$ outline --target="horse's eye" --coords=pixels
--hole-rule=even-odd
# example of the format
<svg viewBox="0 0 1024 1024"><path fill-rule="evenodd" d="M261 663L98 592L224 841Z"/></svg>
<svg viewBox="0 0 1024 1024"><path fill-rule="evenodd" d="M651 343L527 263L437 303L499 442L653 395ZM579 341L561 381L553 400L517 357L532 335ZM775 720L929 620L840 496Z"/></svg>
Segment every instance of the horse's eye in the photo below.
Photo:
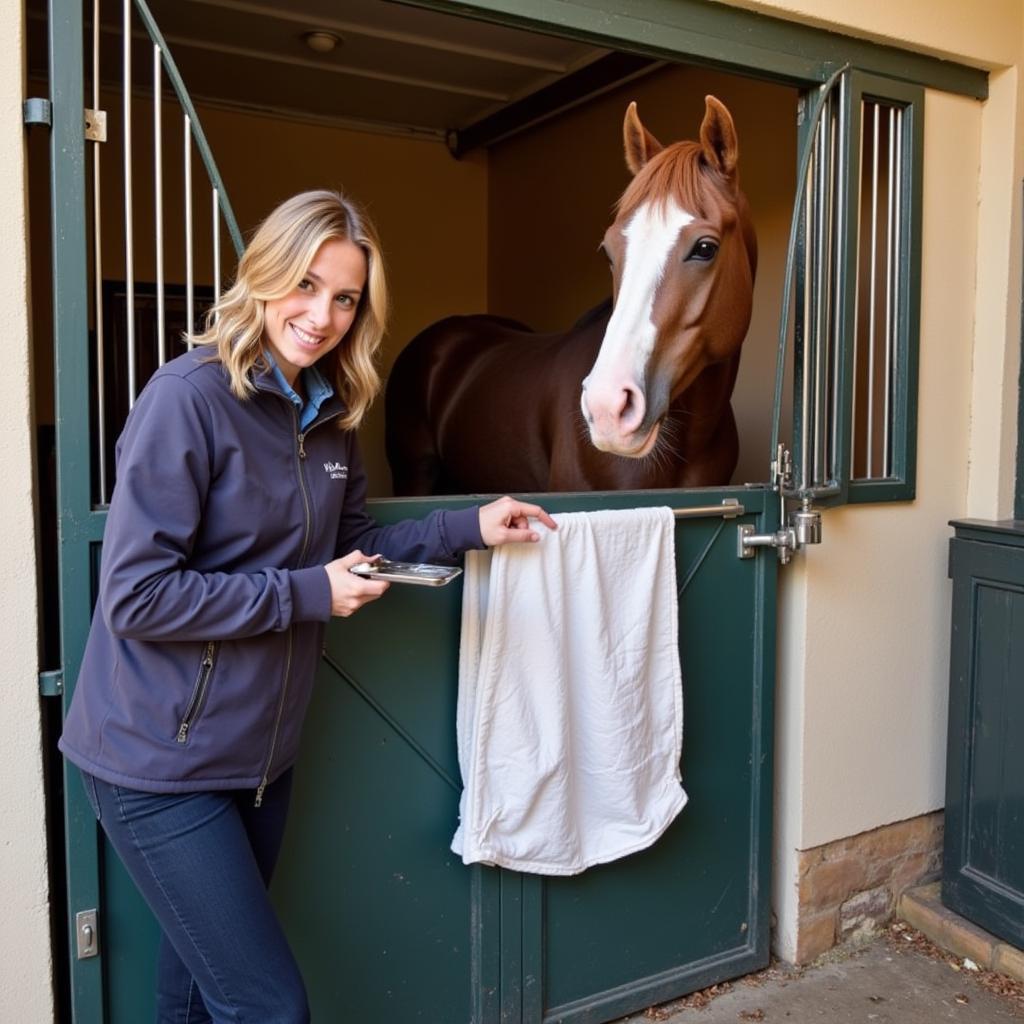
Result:
<svg viewBox="0 0 1024 1024"><path fill-rule="evenodd" d="M608 262L609 266L613 266L613 260L611 254L604 244L599 246L599 250L603 255Z"/></svg>
<svg viewBox="0 0 1024 1024"><path fill-rule="evenodd" d="M709 261L713 259L718 252L719 246L717 242L712 239L706 238L701 238L696 243L687 258L688 260Z"/></svg>

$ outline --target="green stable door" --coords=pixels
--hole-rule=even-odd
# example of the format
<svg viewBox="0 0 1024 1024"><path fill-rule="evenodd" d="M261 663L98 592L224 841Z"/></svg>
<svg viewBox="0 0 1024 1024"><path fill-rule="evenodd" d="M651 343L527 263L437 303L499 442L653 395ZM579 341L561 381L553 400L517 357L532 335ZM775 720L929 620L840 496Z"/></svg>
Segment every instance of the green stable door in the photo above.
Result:
<svg viewBox="0 0 1024 1024"><path fill-rule="evenodd" d="M682 778L690 801L662 838L646 851L569 878L547 878L463 863L450 849L461 789L455 733L461 582L443 589L393 586L385 599L330 627L318 687L307 723L288 833L272 891L309 988L314 1020L442 1024L596 1024L764 966L768 961L776 564L774 551L739 559L737 535L742 524L773 531L777 500L763 489L544 496L550 511L665 505L681 509L739 501L744 515L679 519L676 529L679 628L684 704ZM157 928L113 855L104 853L101 902L106 1015L79 1019L125 1024L151 1019ZM394 521L455 500L429 504L402 500L374 502L372 513L382 521Z"/></svg>

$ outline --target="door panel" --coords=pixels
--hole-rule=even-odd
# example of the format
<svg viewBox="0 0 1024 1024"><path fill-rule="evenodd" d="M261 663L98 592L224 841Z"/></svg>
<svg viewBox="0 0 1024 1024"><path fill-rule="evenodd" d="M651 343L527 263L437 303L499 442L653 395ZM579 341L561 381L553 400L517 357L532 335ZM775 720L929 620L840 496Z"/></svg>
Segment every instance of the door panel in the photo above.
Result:
<svg viewBox="0 0 1024 1024"><path fill-rule="evenodd" d="M658 843L641 853L568 879L546 879L462 863L448 848L457 820L459 781L455 729L460 584L438 591L393 586L386 599L331 627L296 779L296 804L273 892L309 985L314 1014L331 1020L341 1006L352 1016L401 1022L602 1021L767 963L775 559L771 554L746 561L736 558L737 520L680 520L677 530L681 654L684 680L683 780L691 801ZM741 520L767 530L764 491L546 496L549 509L716 504L724 497L738 497L749 511ZM384 521L420 514L433 505L396 501L375 503L374 514Z"/></svg>

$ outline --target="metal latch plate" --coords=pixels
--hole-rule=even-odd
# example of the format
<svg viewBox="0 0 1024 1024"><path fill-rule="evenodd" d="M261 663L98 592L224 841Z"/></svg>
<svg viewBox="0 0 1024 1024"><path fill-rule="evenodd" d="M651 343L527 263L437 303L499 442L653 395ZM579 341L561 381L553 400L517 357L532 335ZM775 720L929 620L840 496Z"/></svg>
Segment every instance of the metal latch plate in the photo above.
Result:
<svg viewBox="0 0 1024 1024"><path fill-rule="evenodd" d="M97 914L95 908L76 913L76 936L77 956L79 960L98 956L99 952Z"/></svg>
<svg viewBox="0 0 1024 1024"><path fill-rule="evenodd" d="M88 141L107 142L107 111L85 108L85 139Z"/></svg>

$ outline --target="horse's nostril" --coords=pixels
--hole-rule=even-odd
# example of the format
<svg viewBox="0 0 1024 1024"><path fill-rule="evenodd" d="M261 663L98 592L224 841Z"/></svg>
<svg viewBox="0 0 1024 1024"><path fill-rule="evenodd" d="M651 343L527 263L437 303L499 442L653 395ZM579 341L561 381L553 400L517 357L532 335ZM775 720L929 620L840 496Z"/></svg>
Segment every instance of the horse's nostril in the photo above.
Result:
<svg viewBox="0 0 1024 1024"><path fill-rule="evenodd" d="M624 426L631 427L640 421L644 414L645 405L642 394L636 388L628 387L624 391L624 398L620 413L620 420Z"/></svg>

